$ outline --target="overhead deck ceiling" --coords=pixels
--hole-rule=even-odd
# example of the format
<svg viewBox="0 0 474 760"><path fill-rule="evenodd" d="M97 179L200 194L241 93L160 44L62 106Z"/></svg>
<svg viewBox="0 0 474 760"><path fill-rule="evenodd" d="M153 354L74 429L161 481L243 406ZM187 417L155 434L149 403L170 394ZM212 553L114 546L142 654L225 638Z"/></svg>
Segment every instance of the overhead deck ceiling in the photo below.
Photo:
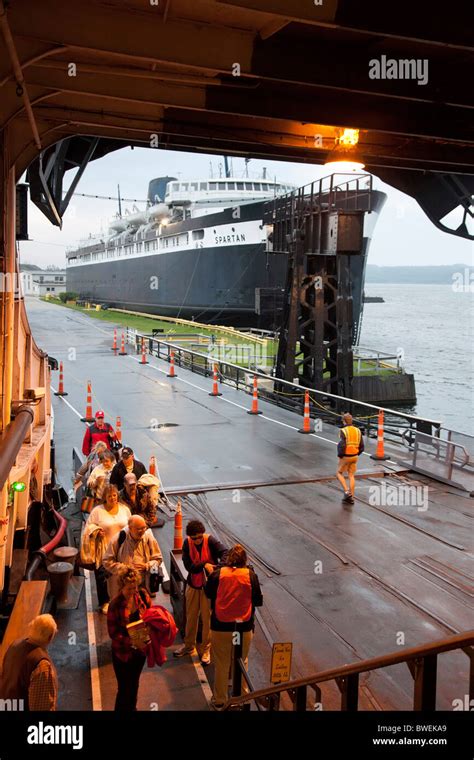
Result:
<svg viewBox="0 0 474 760"><path fill-rule="evenodd" d="M93 135L114 140L97 144L94 158L127 143L147 146L158 138L158 147L322 164L335 143L338 127L360 128L360 148L367 170L416 197L435 222L461 200L467 207L474 192L473 62L472 4L454 0L439 14L432 2L400 0L393 5L374 0L325 0L318 6L311 0L79 0L10 0L5 13L43 149L70 135ZM10 153L20 175L39 153L38 139L34 138L6 45L0 34L0 124L8 127ZM428 60L428 83L419 85L416 80L370 79L369 62L382 56L395 59ZM69 157L71 167L88 143L71 142ZM441 175L457 175L446 183Z"/></svg>

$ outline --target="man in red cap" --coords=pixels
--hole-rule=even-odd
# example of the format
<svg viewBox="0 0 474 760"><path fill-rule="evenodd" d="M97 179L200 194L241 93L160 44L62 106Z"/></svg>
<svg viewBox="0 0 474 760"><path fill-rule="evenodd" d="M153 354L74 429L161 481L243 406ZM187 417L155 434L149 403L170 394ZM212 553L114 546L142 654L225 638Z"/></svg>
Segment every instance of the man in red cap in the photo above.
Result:
<svg viewBox="0 0 474 760"><path fill-rule="evenodd" d="M111 442L117 440L115 432L112 426L104 421L104 412L100 410L95 413L95 422L87 426L83 441L82 450L83 454L88 456L95 444L99 441L103 441L106 445L108 449L111 449Z"/></svg>

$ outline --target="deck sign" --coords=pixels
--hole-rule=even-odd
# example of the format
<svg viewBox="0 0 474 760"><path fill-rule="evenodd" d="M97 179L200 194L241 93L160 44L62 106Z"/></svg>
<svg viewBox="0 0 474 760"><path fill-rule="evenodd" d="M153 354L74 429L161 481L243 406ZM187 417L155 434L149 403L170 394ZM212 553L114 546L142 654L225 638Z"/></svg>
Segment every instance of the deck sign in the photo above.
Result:
<svg viewBox="0 0 474 760"><path fill-rule="evenodd" d="M270 681L275 684L290 681L292 656L292 642L288 643L274 643L272 648L271 671Z"/></svg>

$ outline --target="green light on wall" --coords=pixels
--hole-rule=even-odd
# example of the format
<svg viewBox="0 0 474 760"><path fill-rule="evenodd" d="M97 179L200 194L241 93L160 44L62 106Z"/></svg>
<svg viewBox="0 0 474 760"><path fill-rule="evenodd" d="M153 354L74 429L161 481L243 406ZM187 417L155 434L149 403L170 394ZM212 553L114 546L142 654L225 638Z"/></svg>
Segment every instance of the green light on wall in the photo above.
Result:
<svg viewBox="0 0 474 760"><path fill-rule="evenodd" d="M26 484L20 481L15 481L11 486L12 491L19 492L24 492L26 489Z"/></svg>

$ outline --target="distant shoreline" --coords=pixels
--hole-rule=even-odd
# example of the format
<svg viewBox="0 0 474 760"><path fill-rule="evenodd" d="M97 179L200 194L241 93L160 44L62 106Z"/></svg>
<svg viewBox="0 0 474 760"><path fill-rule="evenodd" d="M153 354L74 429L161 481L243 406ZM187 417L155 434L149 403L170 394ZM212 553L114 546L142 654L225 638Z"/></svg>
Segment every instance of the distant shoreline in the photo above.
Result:
<svg viewBox="0 0 474 760"><path fill-rule="evenodd" d="M366 272L366 284L439 284L452 285L457 282L463 281L467 284L474 283L474 268L466 264L460 264L436 266L380 266L368 264Z"/></svg>

